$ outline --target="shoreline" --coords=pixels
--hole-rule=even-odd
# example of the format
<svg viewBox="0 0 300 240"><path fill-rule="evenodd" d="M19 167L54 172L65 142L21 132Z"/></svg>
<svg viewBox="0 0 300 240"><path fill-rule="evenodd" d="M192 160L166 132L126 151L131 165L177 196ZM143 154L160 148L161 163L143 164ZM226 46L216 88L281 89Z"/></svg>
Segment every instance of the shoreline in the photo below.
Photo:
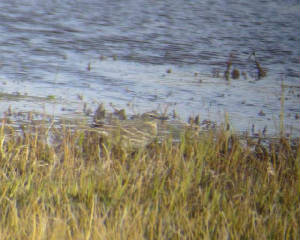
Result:
<svg viewBox="0 0 300 240"><path fill-rule="evenodd" d="M294 239L299 239L299 169L300 152L299 139L293 141L285 137L265 142L259 138L243 138L231 132L226 125L198 133L193 125L186 126L180 133L180 138L175 142L170 134L161 139L155 137L146 144L138 145L123 138L122 128L118 127L112 130L112 134L104 134L99 131L102 127L83 128L70 124L55 125L47 121L39 125L22 125L17 130L2 123L0 131L0 176L1 186L0 211L6 213L6 217L0 220L0 233L3 238L24 239L30 238L77 239L100 239L104 237L108 239L204 239L219 239L225 236L235 239L247 238L255 239L282 238L289 236Z"/></svg>
<svg viewBox="0 0 300 240"><path fill-rule="evenodd" d="M256 130L256 127L253 123L251 129L239 131L235 130L235 126L229 120L230 116L225 113L223 120L213 121L209 119L201 119L199 115L189 117L186 121L181 119L175 111L160 111L154 110L142 113L128 114L125 109L117 109L114 105L110 104L109 108L105 108L104 104L98 104L98 107L94 111L83 103L81 111L78 111L72 114L56 115L38 111L16 111L9 106L6 111L4 111L0 120L8 125L13 126L17 128L22 125L28 125L37 126L41 123L51 125L67 125L75 127L94 128L101 127L112 128L122 127L122 125L126 128L136 124L141 125L145 122L155 122L156 126L158 129L158 135L165 135L176 132L177 137L179 132L189 127L194 128L197 132L217 129L223 126L227 125L231 132L242 137L248 137L266 139L277 139L284 137L298 140L299 136L295 131L286 131L283 124L281 129L277 129L275 133L269 133L267 124L263 129ZM106 115L97 120L97 112L101 106ZM55 101L55 98L51 99L49 97L45 98L40 98L44 101ZM284 115L282 120L284 122Z"/></svg>

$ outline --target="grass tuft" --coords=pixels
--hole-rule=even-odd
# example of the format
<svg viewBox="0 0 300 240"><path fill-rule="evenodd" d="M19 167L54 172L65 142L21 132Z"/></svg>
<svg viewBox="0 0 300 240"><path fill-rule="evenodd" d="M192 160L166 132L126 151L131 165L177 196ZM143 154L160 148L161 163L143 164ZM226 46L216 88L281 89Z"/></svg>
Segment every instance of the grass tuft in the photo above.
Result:
<svg viewBox="0 0 300 240"><path fill-rule="evenodd" d="M62 126L38 127L26 126L17 131L2 124L0 135L0 202L1 217L0 222L0 239L299 239L300 197L300 189L299 140L293 140L283 137L262 143L261 139L243 139L233 133L227 128L204 132L197 136L188 126L182 133L180 141L174 142L171 136L161 141L156 139L144 147L135 147L128 144L121 144L122 138L105 136L92 129L72 129Z"/></svg>

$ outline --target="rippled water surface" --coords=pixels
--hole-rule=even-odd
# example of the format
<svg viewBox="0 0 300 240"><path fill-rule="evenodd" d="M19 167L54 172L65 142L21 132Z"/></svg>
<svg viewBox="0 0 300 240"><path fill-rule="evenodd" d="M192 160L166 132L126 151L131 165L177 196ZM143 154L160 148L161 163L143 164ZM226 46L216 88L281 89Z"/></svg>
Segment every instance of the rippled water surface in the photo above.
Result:
<svg viewBox="0 0 300 240"><path fill-rule="evenodd" d="M300 92L300 4L298 0L279 1L263 0L244 1L220 0L187 1L181 0L92 0L78 1L74 0L20 1L7 0L0 2L0 72L1 112L7 111L8 106L20 111L27 110L45 111L55 115L71 115L81 111L85 102L93 111L101 101L108 107L111 102L117 108L125 108L130 114L156 109L169 112L176 111L183 120L199 114L201 119L223 120L225 111L229 114L233 126L238 130L248 130L255 124L257 131L267 126L270 133L278 130L282 102L280 98L284 92L284 108L286 129L299 136ZM247 74L236 80L226 81L223 76L230 53L234 55L232 66ZM253 57L249 57L254 50L261 65L268 70L267 77L257 80L257 70ZM281 87L282 81L285 87Z"/></svg>

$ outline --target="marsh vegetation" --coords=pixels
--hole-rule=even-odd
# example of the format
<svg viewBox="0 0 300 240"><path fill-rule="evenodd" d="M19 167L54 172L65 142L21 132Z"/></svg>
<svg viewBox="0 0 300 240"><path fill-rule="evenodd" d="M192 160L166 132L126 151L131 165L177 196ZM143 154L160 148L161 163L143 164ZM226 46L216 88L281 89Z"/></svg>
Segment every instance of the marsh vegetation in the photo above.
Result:
<svg viewBox="0 0 300 240"><path fill-rule="evenodd" d="M16 1L1 1L0 115L2 123L0 127L0 239L224 239L299 239L300 200L299 103L300 96L299 79L299 1L235 1L154 1L66 1L25 1L21 4ZM222 126L224 113L229 114Z"/></svg>
<svg viewBox="0 0 300 240"><path fill-rule="evenodd" d="M239 136L224 126L205 131L196 131L193 124L185 126L182 130L178 141L174 141L171 134L159 139L154 137L150 142L143 146L122 143L125 139L119 134L121 129L115 128L114 134L102 134L99 128L46 124L36 126L28 124L16 129L3 122L0 133L0 180L0 209L2 216L0 222L0 231L1 239L295 239L299 238L300 163L299 140L286 138L268 139Z"/></svg>

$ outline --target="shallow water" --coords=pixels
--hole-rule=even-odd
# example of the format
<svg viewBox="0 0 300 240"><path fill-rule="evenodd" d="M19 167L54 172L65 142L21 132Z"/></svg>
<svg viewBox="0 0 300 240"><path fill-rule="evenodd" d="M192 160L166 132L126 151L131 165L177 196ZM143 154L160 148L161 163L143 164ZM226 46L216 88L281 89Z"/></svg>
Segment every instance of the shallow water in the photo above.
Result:
<svg viewBox="0 0 300 240"><path fill-rule="evenodd" d="M234 127L237 131L250 130L255 124L255 131L262 130L266 125L270 135L279 130L279 116L282 108L280 97L284 91L285 129L295 135L299 135L300 93L300 4L298 0L282 1L232 1L228 0L202 1L167 0L161 1L142 0L102 1L91 0L83 1L68 0L36 1L32 0L18 1L0 1L0 92L13 97L1 97L0 106L3 113L9 106L18 111L40 110L58 116L70 116L82 112L84 101L93 112L99 102L104 102L108 108L111 102L117 108L125 108L130 113L138 113L156 109L170 112L175 111L184 121L190 116L200 115L200 119L224 120L224 113L227 112ZM230 53L234 54L233 66L247 73L247 79L242 77L229 83L222 77ZM261 65L269 71L267 77L257 81L255 63L249 56L254 50ZM281 86L282 80L285 86L283 92ZM213 73L220 72L220 77Z"/></svg>

